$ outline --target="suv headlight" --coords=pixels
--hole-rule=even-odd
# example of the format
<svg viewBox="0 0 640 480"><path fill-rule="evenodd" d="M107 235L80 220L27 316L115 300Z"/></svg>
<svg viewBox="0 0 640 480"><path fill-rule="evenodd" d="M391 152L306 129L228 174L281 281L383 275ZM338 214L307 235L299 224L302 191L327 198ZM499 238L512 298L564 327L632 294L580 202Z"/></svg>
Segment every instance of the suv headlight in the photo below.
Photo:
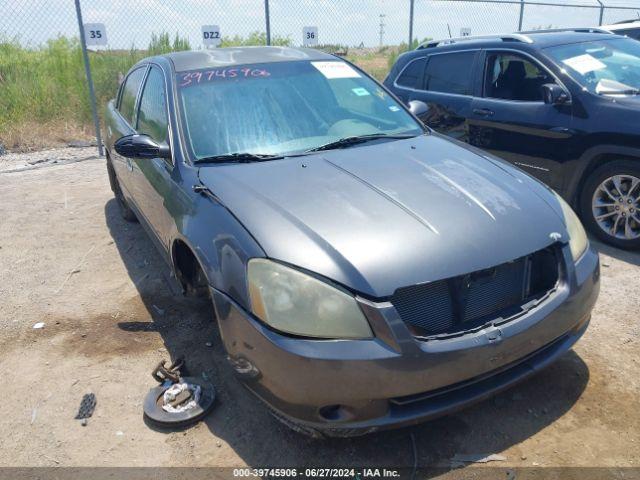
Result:
<svg viewBox="0 0 640 480"><path fill-rule="evenodd" d="M248 263L248 283L252 311L260 319L277 330L293 334L310 337L354 339L372 338L372 332L368 323L354 297L320 280L278 263L264 259L251 259Z"/></svg>
<svg viewBox="0 0 640 480"><path fill-rule="evenodd" d="M560 195L555 192L553 192L560 204L565 222L569 237L570 248L574 262L578 260L586 250L588 246L588 239L584 228L578 217L570 206Z"/></svg>

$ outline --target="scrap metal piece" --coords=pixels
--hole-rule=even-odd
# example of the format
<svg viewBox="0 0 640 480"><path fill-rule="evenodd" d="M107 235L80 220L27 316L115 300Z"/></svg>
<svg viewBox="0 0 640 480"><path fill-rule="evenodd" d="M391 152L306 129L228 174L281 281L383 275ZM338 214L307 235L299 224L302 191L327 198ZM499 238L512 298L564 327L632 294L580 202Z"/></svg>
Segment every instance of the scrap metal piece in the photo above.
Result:
<svg viewBox="0 0 640 480"><path fill-rule="evenodd" d="M171 365L170 367L166 367L166 361L164 360L161 361L152 372L153 378L161 384L168 380L173 383L178 383L180 380L181 369L185 368L184 367L184 356L179 356Z"/></svg>
<svg viewBox="0 0 640 480"><path fill-rule="evenodd" d="M83 396L77 415L76 414L75 419L82 420L82 424L85 425L87 424L87 419L92 416L96 406L97 401L94 393L88 393Z"/></svg>
<svg viewBox="0 0 640 480"><path fill-rule="evenodd" d="M200 386L201 392L200 397L196 406L187 410L180 412L168 412L163 409L164 401L164 392L173 385L166 383L151 389L145 398L143 406L145 419L155 426L162 428L177 428L186 426L197 422L209 413L214 405L216 395L213 385L198 378L194 377L185 377L180 380L186 383Z"/></svg>

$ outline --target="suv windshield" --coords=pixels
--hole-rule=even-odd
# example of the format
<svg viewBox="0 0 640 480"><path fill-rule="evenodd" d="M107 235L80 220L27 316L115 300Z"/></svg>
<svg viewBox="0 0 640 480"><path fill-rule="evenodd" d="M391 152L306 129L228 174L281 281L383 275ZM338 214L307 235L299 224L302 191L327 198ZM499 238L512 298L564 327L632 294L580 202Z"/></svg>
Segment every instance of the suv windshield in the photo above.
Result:
<svg viewBox="0 0 640 480"><path fill-rule="evenodd" d="M574 79L584 87L593 93L605 95L633 95L638 94L640 87L640 42L630 39L616 38L609 40L602 40L551 47L545 50L555 61L567 69Z"/></svg>
<svg viewBox="0 0 640 480"><path fill-rule="evenodd" d="M250 153L264 155L278 155L314 149L348 137L376 134L373 138L386 135L420 135L425 131L407 112L376 83L343 61L297 61L214 68L178 73L177 80L186 138L195 160L237 153Z"/></svg>

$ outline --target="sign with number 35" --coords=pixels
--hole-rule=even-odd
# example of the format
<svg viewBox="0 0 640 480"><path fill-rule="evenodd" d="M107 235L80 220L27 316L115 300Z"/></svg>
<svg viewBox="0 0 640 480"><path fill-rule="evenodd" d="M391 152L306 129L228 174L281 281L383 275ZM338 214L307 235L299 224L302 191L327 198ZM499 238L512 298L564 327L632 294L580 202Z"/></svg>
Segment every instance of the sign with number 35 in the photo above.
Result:
<svg viewBox="0 0 640 480"><path fill-rule="evenodd" d="M85 23L84 26L85 41L87 46L102 46L107 45L107 37L105 24L101 23Z"/></svg>

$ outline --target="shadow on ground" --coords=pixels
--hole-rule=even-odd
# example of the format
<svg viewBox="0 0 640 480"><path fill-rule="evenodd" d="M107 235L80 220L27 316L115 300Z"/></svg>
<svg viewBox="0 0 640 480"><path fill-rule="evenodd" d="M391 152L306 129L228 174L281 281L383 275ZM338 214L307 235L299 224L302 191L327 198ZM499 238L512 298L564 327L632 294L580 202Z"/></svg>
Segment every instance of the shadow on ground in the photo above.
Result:
<svg viewBox="0 0 640 480"><path fill-rule="evenodd" d="M601 242L590 235L589 239L593 247L600 253L612 257L616 259L636 266L640 266L640 251L636 250L623 250Z"/></svg>
<svg viewBox="0 0 640 480"><path fill-rule="evenodd" d="M218 392L218 405L204 421L212 433L224 441L250 466L368 466L372 465L397 466L446 466L455 454L468 454L500 452L532 436L566 413L574 404L585 389L589 376L587 365L572 351L534 378L499 395L456 414L414 427L379 433L352 439L311 440L291 431L270 416L266 408L238 383L227 364L211 306L206 300L185 298L172 292L167 283L158 279L167 278L168 268L140 225L125 222L119 215L115 199L105 205L107 225L130 276L153 322L122 322L119 327L134 336L139 331L158 331L172 359L182 354L186 357L190 376L204 376L213 382ZM335 388L349 388L338 384Z"/></svg>

